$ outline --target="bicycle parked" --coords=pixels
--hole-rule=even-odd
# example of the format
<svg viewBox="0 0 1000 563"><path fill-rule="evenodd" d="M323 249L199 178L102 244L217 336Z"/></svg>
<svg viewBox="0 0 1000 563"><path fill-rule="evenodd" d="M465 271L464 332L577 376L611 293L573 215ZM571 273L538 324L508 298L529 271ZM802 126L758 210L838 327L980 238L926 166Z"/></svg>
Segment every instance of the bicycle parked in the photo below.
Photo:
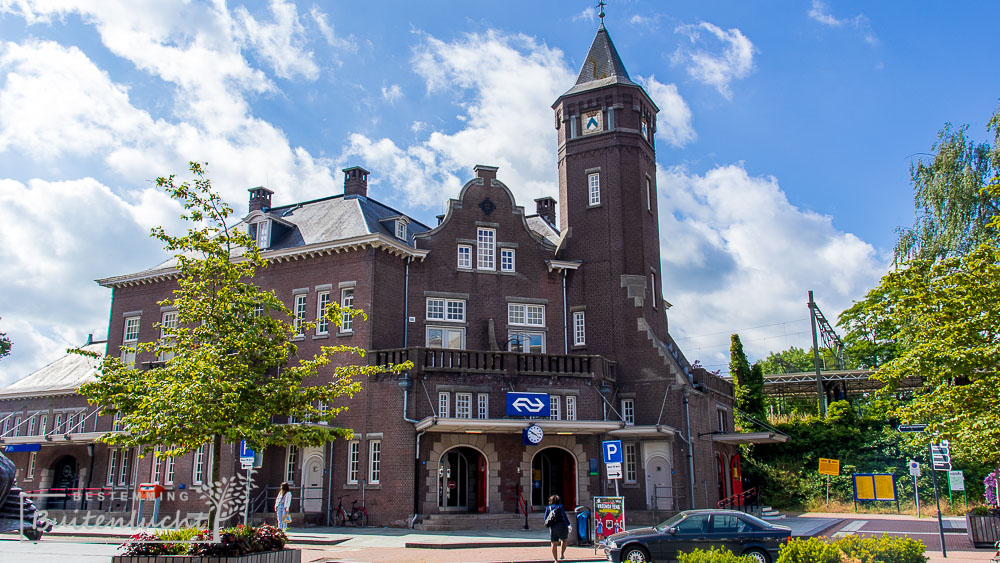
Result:
<svg viewBox="0 0 1000 563"><path fill-rule="evenodd" d="M338 498L338 506L334 509L333 520L336 526L340 527L344 526L346 522L350 522L359 527L367 527L369 519L368 513L364 505L358 506L358 502L356 499L352 501L350 513L348 513L342 502L343 496Z"/></svg>

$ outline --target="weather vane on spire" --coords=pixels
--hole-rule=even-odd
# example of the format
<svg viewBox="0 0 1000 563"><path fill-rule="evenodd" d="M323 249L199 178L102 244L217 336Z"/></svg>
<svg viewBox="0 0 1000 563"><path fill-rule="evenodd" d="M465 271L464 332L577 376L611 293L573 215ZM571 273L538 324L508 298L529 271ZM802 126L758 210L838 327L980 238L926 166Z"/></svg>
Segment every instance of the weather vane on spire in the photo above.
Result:
<svg viewBox="0 0 1000 563"><path fill-rule="evenodd" d="M598 15L600 19L600 27L604 29L604 21L605 15L604 6L606 6L606 2L604 0L600 0L597 5L599 9L599 13Z"/></svg>

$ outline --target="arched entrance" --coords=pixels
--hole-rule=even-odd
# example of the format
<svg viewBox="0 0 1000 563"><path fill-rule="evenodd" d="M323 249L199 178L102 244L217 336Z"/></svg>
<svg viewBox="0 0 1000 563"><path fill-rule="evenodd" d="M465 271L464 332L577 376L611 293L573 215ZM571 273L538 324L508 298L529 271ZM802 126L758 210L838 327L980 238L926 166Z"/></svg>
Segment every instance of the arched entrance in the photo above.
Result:
<svg viewBox="0 0 1000 563"><path fill-rule="evenodd" d="M470 447L456 447L445 452L440 458L438 474L438 505L441 511L462 512L486 512L487 504L487 460L479 451Z"/></svg>
<svg viewBox="0 0 1000 563"><path fill-rule="evenodd" d="M573 455L567 451L557 447L548 447L538 451L532 460L531 489L531 502L533 507L537 509L544 507L550 495L558 495L562 498L563 504L569 511L576 506L576 461Z"/></svg>
<svg viewBox="0 0 1000 563"><path fill-rule="evenodd" d="M52 472L52 479L50 487L53 489L72 489L77 487L78 483L78 468L76 458L69 455L65 455L54 461L50 468ZM69 495L68 492L66 497L47 497L46 508L52 508L61 507L65 508L67 499Z"/></svg>
<svg viewBox="0 0 1000 563"><path fill-rule="evenodd" d="M301 491L301 504L304 512L321 512L323 500L323 480L325 463L321 455L314 454L309 456L303 464L302 468Z"/></svg>
<svg viewBox="0 0 1000 563"><path fill-rule="evenodd" d="M672 470L669 463L664 456L654 455L647 460L645 466L646 481L647 485L648 507L653 510L673 510Z"/></svg>

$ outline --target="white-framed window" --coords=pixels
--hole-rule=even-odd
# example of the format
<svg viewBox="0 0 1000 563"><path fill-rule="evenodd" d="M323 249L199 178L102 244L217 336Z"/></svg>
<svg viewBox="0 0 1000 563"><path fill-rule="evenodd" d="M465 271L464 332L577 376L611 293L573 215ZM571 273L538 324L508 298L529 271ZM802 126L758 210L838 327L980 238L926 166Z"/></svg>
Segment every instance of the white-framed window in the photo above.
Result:
<svg viewBox="0 0 1000 563"><path fill-rule="evenodd" d="M372 484L376 484L380 483L380 468L381 446L381 440L371 440L369 444L368 475L368 483Z"/></svg>
<svg viewBox="0 0 1000 563"><path fill-rule="evenodd" d="M556 395L550 395L550 420L560 420L560 404L561 406L560 396Z"/></svg>
<svg viewBox="0 0 1000 563"><path fill-rule="evenodd" d="M54 419L53 432L57 434L64 433L63 424L64 417L63 413L55 413ZM6 424L5 429L6 431Z"/></svg>
<svg viewBox="0 0 1000 563"><path fill-rule="evenodd" d="M430 348L461 349L465 349L465 329L456 327L437 327L431 326L426 328L427 338L426 346Z"/></svg>
<svg viewBox="0 0 1000 563"><path fill-rule="evenodd" d="M23 419L21 416L17 416L14 418L13 437L17 437L21 436L21 428Z"/></svg>
<svg viewBox="0 0 1000 563"><path fill-rule="evenodd" d="M341 293L341 300L340 305L345 308L353 308L354 296L354 288L344 288ZM342 314L340 332L353 332L353 318L348 311L344 311Z"/></svg>
<svg viewBox="0 0 1000 563"><path fill-rule="evenodd" d="M112 431L117 432L122 431L122 427L121 422L122 414L120 411L116 411L114 415L113 422ZM66 431L70 431L69 427ZM69 416L72 417L72 415Z"/></svg>
<svg viewBox="0 0 1000 563"><path fill-rule="evenodd" d="M39 428L39 435L44 436L47 432L47 427L48 415L47 411L39 414L40 419Z"/></svg>
<svg viewBox="0 0 1000 563"><path fill-rule="evenodd" d="M545 305L514 303L508 303L508 324L518 326L545 326Z"/></svg>
<svg viewBox="0 0 1000 563"><path fill-rule="evenodd" d="M264 304L255 304L253 308L252 314L254 318L259 318L263 316L265 309Z"/></svg>
<svg viewBox="0 0 1000 563"><path fill-rule="evenodd" d="M477 245L478 249L477 256L477 269L488 270L496 270L495 262L496 230L488 228L477 228Z"/></svg>
<svg viewBox="0 0 1000 563"><path fill-rule="evenodd" d="M192 476L192 484L202 484L205 476L206 454L206 445L202 445L197 448L194 453Z"/></svg>
<svg viewBox="0 0 1000 563"><path fill-rule="evenodd" d="M163 449L162 446L156 446L152 454L150 481L158 483L160 482L161 471L163 464L163 459L161 455Z"/></svg>
<svg viewBox="0 0 1000 563"><path fill-rule="evenodd" d="M395 226L396 238L403 239L401 240L406 240L407 236L406 235L406 223L401 220L395 220Z"/></svg>
<svg viewBox="0 0 1000 563"><path fill-rule="evenodd" d="M123 338L123 347L134 347L138 341L140 322L140 316L126 317ZM126 366L131 368L135 366L136 356L136 352L133 348L129 350L122 350L122 361Z"/></svg>
<svg viewBox="0 0 1000 563"><path fill-rule="evenodd" d="M284 482L293 483L295 482L296 469L298 454L298 447L295 445L288 445L286 452L286 456Z"/></svg>
<svg viewBox="0 0 1000 563"><path fill-rule="evenodd" d="M500 252L501 256L501 271L506 272L515 272L515 250L510 248L502 248Z"/></svg>
<svg viewBox="0 0 1000 563"><path fill-rule="evenodd" d="M651 199L652 201L651 192L651 181L649 177L645 178L646 187L647 211L651 211Z"/></svg>
<svg viewBox="0 0 1000 563"><path fill-rule="evenodd" d="M306 315L306 303L308 295L303 293L295 295L294 300L294 307L293 311L294 319L294 334L296 337L300 337L304 336L304 326Z"/></svg>
<svg viewBox="0 0 1000 563"><path fill-rule="evenodd" d="M524 353L538 354L545 353L546 345L546 337L545 333L539 332L524 332L518 331L509 333L508 344L508 350Z"/></svg>
<svg viewBox="0 0 1000 563"><path fill-rule="evenodd" d="M472 393L456 393L456 418L472 418Z"/></svg>
<svg viewBox="0 0 1000 563"><path fill-rule="evenodd" d="M257 245L259 249L265 249L269 247L270 243L270 220L266 220L255 223L256 227L255 237Z"/></svg>
<svg viewBox="0 0 1000 563"><path fill-rule="evenodd" d="M354 484L358 483L359 475L359 464L360 448L358 440L352 440L348 442L348 462L347 483Z"/></svg>
<svg viewBox="0 0 1000 563"><path fill-rule="evenodd" d="M36 463L36 456L37 452L34 451L30 452L28 466L25 478L28 480L33 479Z"/></svg>
<svg viewBox="0 0 1000 563"><path fill-rule="evenodd" d="M621 412L623 420L626 425L635 425L635 414L634 399L630 398L621 400Z"/></svg>
<svg viewBox="0 0 1000 563"><path fill-rule="evenodd" d="M489 411L488 407L489 395L486 393L479 393L477 397L478 404L477 407L477 418L482 419L489 419Z"/></svg>
<svg viewBox="0 0 1000 563"><path fill-rule="evenodd" d="M125 448L121 453L121 459L118 483L121 487L129 483L130 479L129 473L131 456L131 450Z"/></svg>
<svg viewBox="0 0 1000 563"><path fill-rule="evenodd" d="M573 346L581 346L586 344L585 321L585 311L577 311L573 313Z"/></svg>
<svg viewBox="0 0 1000 563"><path fill-rule="evenodd" d="M638 481L637 468L637 447L635 443L623 443L624 475L624 479L626 483L634 483Z"/></svg>
<svg viewBox="0 0 1000 563"><path fill-rule="evenodd" d="M178 313L177 311L166 311L161 314L160 331L160 336L161 342L166 343L167 341L167 331L177 327ZM158 361L164 362L175 356L175 352L169 352L163 351L158 354Z"/></svg>
<svg viewBox="0 0 1000 563"><path fill-rule="evenodd" d="M114 480L117 473L118 465L119 451L116 447L109 450L106 485L110 486L114 485Z"/></svg>
<svg viewBox="0 0 1000 563"><path fill-rule="evenodd" d="M722 408L717 409L718 417L718 421L719 431L723 433L728 432L728 419L727 412Z"/></svg>
<svg viewBox="0 0 1000 563"><path fill-rule="evenodd" d="M457 246L457 267L460 269L472 269L472 246L470 245L461 244Z"/></svg>
<svg viewBox="0 0 1000 563"><path fill-rule="evenodd" d="M656 274L653 272L650 273L651 287L651 304L654 309L657 309L657 304L659 291L658 291Z"/></svg>
<svg viewBox="0 0 1000 563"><path fill-rule="evenodd" d="M27 427L26 436L35 436L35 422L36 414L32 414L27 421Z"/></svg>
<svg viewBox="0 0 1000 563"><path fill-rule="evenodd" d="M441 418L448 418L450 415L450 392L439 392L439 396L438 415Z"/></svg>
<svg viewBox="0 0 1000 563"><path fill-rule="evenodd" d="M326 310L330 303L330 291L322 291L317 293L317 316L316 335L324 335L328 334L329 326L329 321L324 317Z"/></svg>
<svg viewBox="0 0 1000 563"><path fill-rule="evenodd" d="M464 322L466 319L466 301L459 299L427 298L426 303L426 314L427 320L443 321Z"/></svg>
<svg viewBox="0 0 1000 563"><path fill-rule="evenodd" d="M577 396L568 395L566 398L566 420L577 420Z"/></svg>
<svg viewBox="0 0 1000 563"><path fill-rule="evenodd" d="M588 176L588 205L596 205L600 204L600 186L599 173L590 173Z"/></svg>
<svg viewBox="0 0 1000 563"><path fill-rule="evenodd" d="M176 457L167 457L165 460L164 485L172 485L174 482ZM169 449L173 449L172 445Z"/></svg>

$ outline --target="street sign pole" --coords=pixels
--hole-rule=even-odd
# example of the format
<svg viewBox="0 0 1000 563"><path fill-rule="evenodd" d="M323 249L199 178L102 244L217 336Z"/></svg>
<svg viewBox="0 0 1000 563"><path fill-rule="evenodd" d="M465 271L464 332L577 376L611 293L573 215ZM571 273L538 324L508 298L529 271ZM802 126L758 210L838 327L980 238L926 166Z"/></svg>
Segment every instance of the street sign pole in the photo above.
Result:
<svg viewBox="0 0 1000 563"><path fill-rule="evenodd" d="M933 445L930 446L931 458L930 456L932 467L932 478L934 489L936 505L937 505L937 514L942 554L944 558L947 558L947 554L944 535L943 532L943 527L938 489L936 476L937 470L933 468Z"/></svg>
<svg viewBox="0 0 1000 563"><path fill-rule="evenodd" d="M827 484L826 491L826 506L829 506L829 499L830 481L830 477L828 474L826 477Z"/></svg>
<svg viewBox="0 0 1000 563"><path fill-rule="evenodd" d="M920 512L919 495L917 477L915 474L913 477L915 502L917 515L918 519L920 516Z"/></svg>
<svg viewBox="0 0 1000 563"><path fill-rule="evenodd" d="M245 526L249 524L249 511L251 488L251 473L252 469L248 466L247 471L246 500L244 510L244 524Z"/></svg>

